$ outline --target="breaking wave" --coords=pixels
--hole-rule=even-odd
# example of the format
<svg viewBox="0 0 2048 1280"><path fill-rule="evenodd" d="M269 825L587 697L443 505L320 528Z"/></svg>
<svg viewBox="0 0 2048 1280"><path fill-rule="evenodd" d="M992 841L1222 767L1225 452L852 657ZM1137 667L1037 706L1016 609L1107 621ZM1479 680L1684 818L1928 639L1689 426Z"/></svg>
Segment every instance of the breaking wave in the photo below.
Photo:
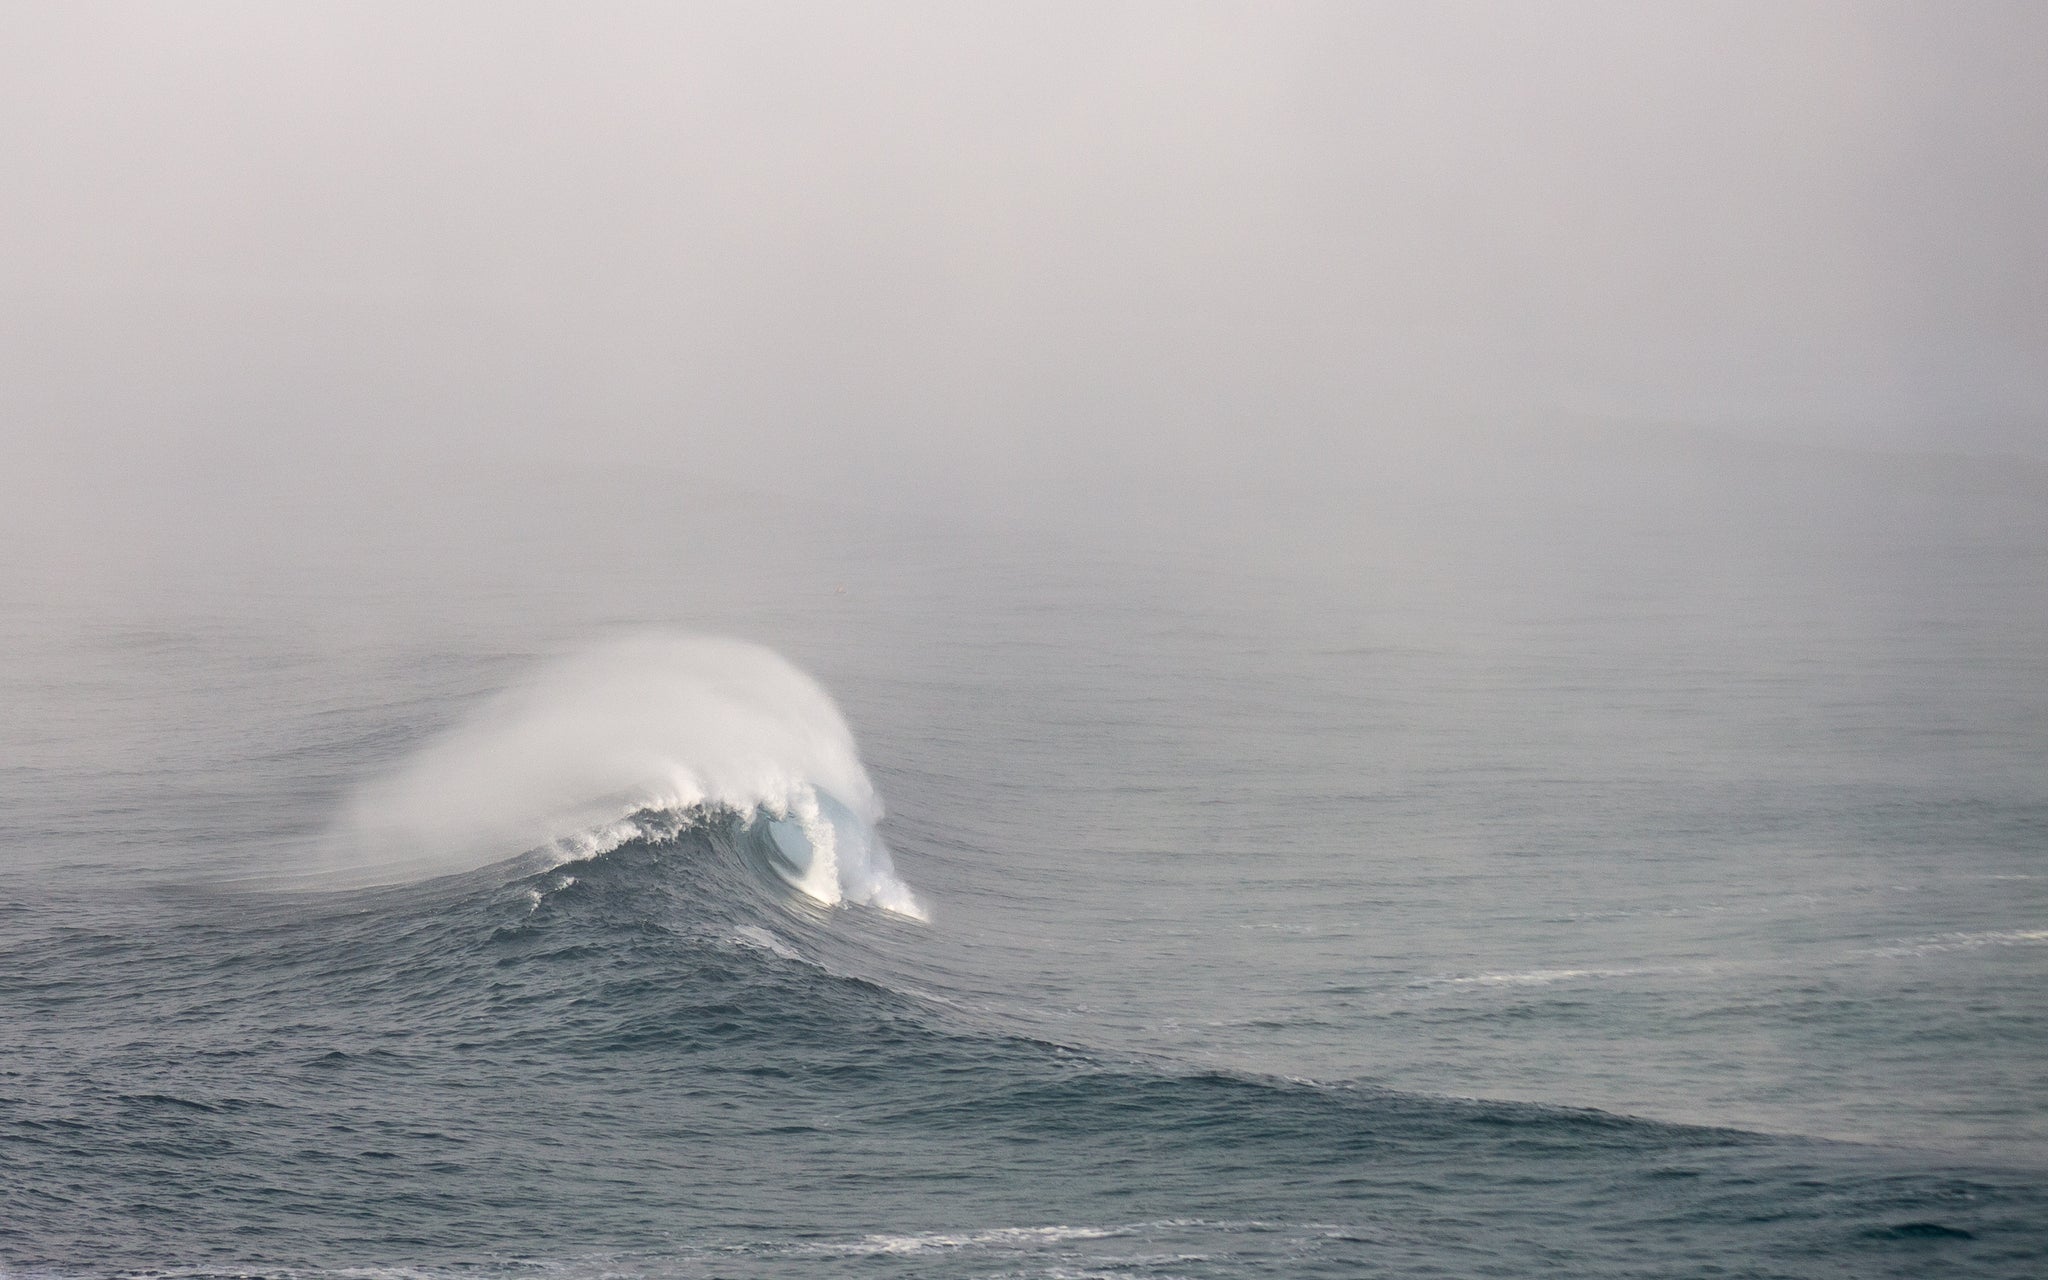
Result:
<svg viewBox="0 0 2048 1280"><path fill-rule="evenodd" d="M551 664L527 681L488 700L470 717L350 797L330 836L324 873L356 883L398 883L464 871L519 858L524 869L598 857L630 841L667 841L699 821L729 819L761 863L822 904L863 903L922 920L926 909L895 871L891 852L876 830L883 809L842 714L816 682L768 648L733 640L649 633L597 646Z"/></svg>

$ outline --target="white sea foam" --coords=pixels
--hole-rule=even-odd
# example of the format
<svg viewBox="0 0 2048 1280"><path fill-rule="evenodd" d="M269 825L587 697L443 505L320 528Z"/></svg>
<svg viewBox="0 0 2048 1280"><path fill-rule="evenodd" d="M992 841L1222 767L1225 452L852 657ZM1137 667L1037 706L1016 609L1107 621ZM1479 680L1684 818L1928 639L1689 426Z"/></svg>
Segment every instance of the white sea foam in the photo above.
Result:
<svg viewBox="0 0 2048 1280"><path fill-rule="evenodd" d="M900 1234L874 1233L855 1241L813 1245L811 1251L843 1256L901 1255L995 1247L1015 1248L1050 1245L1071 1241L1103 1239L1126 1232L1131 1228L1050 1225L1044 1226L997 1228L956 1232L931 1232Z"/></svg>
<svg viewBox="0 0 2048 1280"><path fill-rule="evenodd" d="M809 856L789 878L820 903L862 902L922 919L923 907L895 873L888 847L873 831L883 809L840 711L812 679L766 648L734 640L645 633L590 649L555 663L492 700L388 775L358 788L334 828L328 870L364 881L398 882L464 870L530 851L543 851L557 864L601 855L633 839L671 837L696 814L721 810L745 819L772 818L796 825L809 845Z"/></svg>
<svg viewBox="0 0 2048 1280"><path fill-rule="evenodd" d="M1211 1221L1192 1217L1096 1226L1062 1224L901 1233L875 1233L851 1240L813 1242L793 1248L790 1253L837 1257L878 1257L941 1253L989 1252L999 1254L1026 1254L1071 1243L1140 1238L1162 1231L1197 1227L1233 1234L1250 1231L1263 1232L1286 1229L1324 1234L1340 1229L1323 1223L1294 1226L1264 1221ZM1147 1261L1197 1261L1205 1255L1176 1253L1132 1256L1120 1255L1112 1260L1120 1273Z"/></svg>
<svg viewBox="0 0 2048 1280"><path fill-rule="evenodd" d="M1604 968L1552 968L1505 972L1493 972L1465 975L1448 975L1438 980L1448 985L1461 986L1532 986L1591 979L1599 979L1632 976L1642 971L1637 970Z"/></svg>
<svg viewBox="0 0 2048 1280"><path fill-rule="evenodd" d="M2048 929L2020 929L1974 932L1956 932L1900 941L1870 950L1867 955L1889 958L1926 956L1999 947L2048 945Z"/></svg>

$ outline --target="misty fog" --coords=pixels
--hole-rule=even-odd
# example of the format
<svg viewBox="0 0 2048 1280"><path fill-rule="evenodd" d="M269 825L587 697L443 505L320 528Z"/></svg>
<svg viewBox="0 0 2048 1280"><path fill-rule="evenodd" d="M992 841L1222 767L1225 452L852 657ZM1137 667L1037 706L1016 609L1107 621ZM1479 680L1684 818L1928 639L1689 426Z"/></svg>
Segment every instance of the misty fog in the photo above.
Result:
<svg viewBox="0 0 2048 1280"><path fill-rule="evenodd" d="M2048 16L2035 4L1575 5L441 5L11 5L0 19L0 167L9 193L0 241L0 420L9 561L32 578L245 554L252 543L400 560L422 540L487 553L542 507L660 526L652 507L792 499L940 519L1143 507L1156 524L1243 495L1268 523L1304 491L1323 507L1420 489L1503 452L1553 460L1560 443L1597 473L1610 453L1702 429L1761 444L2048 456L2048 150Z"/></svg>
<svg viewBox="0 0 2048 1280"><path fill-rule="evenodd" d="M768 6L12 5L0 20L0 164L10 195L0 233L0 592L20 608L9 647L58 655L71 643L51 618L256 618L344 653L357 637L455 634L557 648L621 623L752 634L834 674L854 633L933 657L964 627L952 575L1071 611L1085 581L1157 584L1178 612L1274 599L1319 630L1271 640L1308 646L1391 629L1483 651L1535 619L1577 619L1587 645L1617 607L1636 629L1618 669L1655 669L1665 645L1820 649L1909 617L1965 617L2018 653L2048 628L2048 225L2048 21L2036 5L1993 4ZM19 722L69 725L73 703L26 675Z"/></svg>

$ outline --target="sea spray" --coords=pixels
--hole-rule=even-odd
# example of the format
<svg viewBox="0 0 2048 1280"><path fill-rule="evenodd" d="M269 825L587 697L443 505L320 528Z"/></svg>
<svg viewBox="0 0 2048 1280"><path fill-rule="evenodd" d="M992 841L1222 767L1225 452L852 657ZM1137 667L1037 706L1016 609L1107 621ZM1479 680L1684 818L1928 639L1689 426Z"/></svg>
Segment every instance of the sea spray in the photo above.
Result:
<svg viewBox="0 0 2048 1280"><path fill-rule="evenodd" d="M684 823L717 815L790 824L808 844L807 856L791 861L786 878L820 902L860 901L919 918L924 909L895 873L887 846L874 831L883 809L842 714L817 682L767 648L735 640L650 632L604 643L553 662L490 700L385 776L370 780L353 792L334 827L323 872L356 883L394 883L463 871L525 854L558 862L598 856L628 840L669 838Z"/></svg>

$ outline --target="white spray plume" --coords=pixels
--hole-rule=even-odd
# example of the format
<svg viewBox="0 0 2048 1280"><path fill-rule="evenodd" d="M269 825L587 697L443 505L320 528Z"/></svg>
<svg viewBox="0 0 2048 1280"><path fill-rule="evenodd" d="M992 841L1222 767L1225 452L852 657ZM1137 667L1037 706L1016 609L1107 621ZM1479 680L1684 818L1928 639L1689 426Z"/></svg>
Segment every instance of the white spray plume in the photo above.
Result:
<svg viewBox="0 0 2048 1280"><path fill-rule="evenodd" d="M463 870L536 849L552 849L563 859L592 856L645 833L632 816L647 811L678 814L702 808L794 818L811 834L818 853L797 885L826 904L852 899L921 918L924 911L893 871L886 846L871 834L883 811L842 714L816 682L769 649L736 640L645 633L594 647L545 667L412 756L397 772L359 788L336 828L337 861L358 877L393 882ZM819 793L830 794L866 829L850 838L819 817Z"/></svg>

